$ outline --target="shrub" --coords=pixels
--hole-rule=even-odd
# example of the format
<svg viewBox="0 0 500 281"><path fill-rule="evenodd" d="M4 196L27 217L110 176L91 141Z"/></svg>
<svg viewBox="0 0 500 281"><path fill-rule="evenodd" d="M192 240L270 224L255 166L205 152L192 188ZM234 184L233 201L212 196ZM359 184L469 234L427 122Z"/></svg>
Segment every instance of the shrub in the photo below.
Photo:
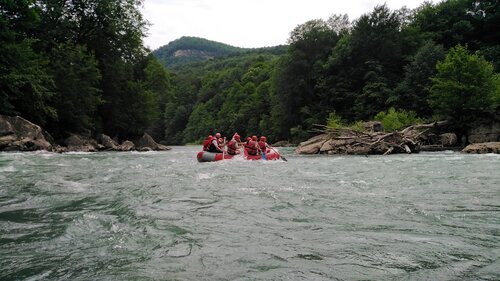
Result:
<svg viewBox="0 0 500 281"><path fill-rule="evenodd" d="M399 111L391 107L387 112L380 112L373 118L376 120L381 122L385 130L391 132L410 125L422 122L422 120L416 116L416 113L412 111L407 111L403 110Z"/></svg>
<svg viewBox="0 0 500 281"><path fill-rule="evenodd" d="M342 128L343 126L341 119L342 118L335 113L336 112L331 112L328 117L327 120L327 128L331 129L335 129Z"/></svg>

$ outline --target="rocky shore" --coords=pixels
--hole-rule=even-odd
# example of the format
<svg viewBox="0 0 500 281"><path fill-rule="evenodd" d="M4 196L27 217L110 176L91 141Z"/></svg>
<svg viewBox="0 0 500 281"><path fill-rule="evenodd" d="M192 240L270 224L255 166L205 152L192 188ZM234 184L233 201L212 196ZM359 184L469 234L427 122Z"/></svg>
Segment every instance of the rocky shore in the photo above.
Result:
<svg viewBox="0 0 500 281"><path fill-rule="evenodd" d="M295 152L298 154L343 154L364 155L375 154L383 155L395 153L417 153L421 151L459 150L465 153L500 153L500 123L491 122L479 124L469 131L467 135L463 137L459 140L456 134L447 130L449 129L446 121L441 121L428 124L423 124L411 126L399 131L389 133L384 131L380 122L369 122L365 123L365 131L361 132L348 128L334 129L324 128L318 131L321 133L299 144ZM466 143L470 144L464 148Z"/></svg>
<svg viewBox="0 0 500 281"><path fill-rule="evenodd" d="M50 135L44 131L41 127L26 120L18 116L13 117L0 115L0 151L30 151L43 150L57 152L71 152L75 151L84 152L111 151L163 151L170 150L170 147L156 143L154 139L146 133L140 138L134 141L127 140L119 143L107 135L101 134L94 138L77 134L73 134L64 140L62 144L56 144Z"/></svg>

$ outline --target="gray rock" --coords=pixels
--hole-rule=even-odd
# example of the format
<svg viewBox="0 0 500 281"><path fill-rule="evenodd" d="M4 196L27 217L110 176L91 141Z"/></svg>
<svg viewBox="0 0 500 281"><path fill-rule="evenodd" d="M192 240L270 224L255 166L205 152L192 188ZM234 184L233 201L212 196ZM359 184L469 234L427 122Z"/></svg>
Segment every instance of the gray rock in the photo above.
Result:
<svg viewBox="0 0 500 281"><path fill-rule="evenodd" d="M145 133L144 134L137 142L136 149L140 151L147 151L151 150L162 151L169 150L172 148L166 147L168 146L157 144L154 140L149 134Z"/></svg>
<svg viewBox="0 0 500 281"><path fill-rule="evenodd" d="M8 122L4 116L0 116L0 137L11 135L15 134L14 133L14 130L10 122Z"/></svg>
<svg viewBox="0 0 500 281"><path fill-rule="evenodd" d="M304 142L301 142L297 148L296 148L295 152L299 154L315 154L320 152L320 150L325 142L329 139L327 134L323 134L316 136Z"/></svg>
<svg viewBox="0 0 500 281"><path fill-rule="evenodd" d="M52 146L44 137L41 127L26 120L18 116L13 117L0 115L0 150L6 150L10 151L17 150L22 151L45 150L50 150Z"/></svg>
<svg viewBox="0 0 500 281"><path fill-rule="evenodd" d="M135 144L133 142L126 140L128 141L124 141L119 147L119 150L122 151L130 151L134 149L135 148Z"/></svg>
<svg viewBox="0 0 500 281"><path fill-rule="evenodd" d="M73 134L66 139L65 139L64 143L67 147L69 151L86 152L94 152L98 151L99 144L94 140L81 135Z"/></svg>
<svg viewBox="0 0 500 281"><path fill-rule="evenodd" d="M101 135L98 135L97 139L99 142L103 147L103 149L107 150L111 150L115 151L120 150L120 145L108 136L104 134L99 134Z"/></svg>
<svg viewBox="0 0 500 281"><path fill-rule="evenodd" d="M458 140L457 135L454 133L445 133L438 136L440 137L440 141L443 146L449 146L447 147L456 146L458 142Z"/></svg>
<svg viewBox="0 0 500 281"><path fill-rule="evenodd" d="M483 154L484 153L495 153L500 154L500 142L488 142L484 143L479 143L471 144L466 147L462 150L462 152L469 153Z"/></svg>

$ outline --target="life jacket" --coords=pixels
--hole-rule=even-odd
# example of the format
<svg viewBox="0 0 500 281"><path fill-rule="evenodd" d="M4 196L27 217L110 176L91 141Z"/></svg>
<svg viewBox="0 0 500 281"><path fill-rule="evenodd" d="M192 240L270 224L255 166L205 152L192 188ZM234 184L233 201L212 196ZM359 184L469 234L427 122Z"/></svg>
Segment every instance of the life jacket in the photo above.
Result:
<svg viewBox="0 0 500 281"><path fill-rule="evenodd" d="M250 155L257 155L258 150L257 149L255 145L256 145L256 142L252 140L248 141L246 146L247 152Z"/></svg>
<svg viewBox="0 0 500 281"><path fill-rule="evenodd" d="M266 153L267 145L266 145L267 143L263 141L259 141L258 144L260 148L263 153Z"/></svg>
<svg viewBox="0 0 500 281"><path fill-rule="evenodd" d="M237 153L237 148L236 143L238 143L234 140L232 140L227 143L227 153L231 155L236 155Z"/></svg>
<svg viewBox="0 0 500 281"><path fill-rule="evenodd" d="M203 151L208 151L212 142L213 138L214 137L208 137L203 141L202 145L203 147Z"/></svg>
<svg viewBox="0 0 500 281"><path fill-rule="evenodd" d="M215 137L211 139L208 150L210 152L219 153L221 152L219 148L213 143L216 139Z"/></svg>

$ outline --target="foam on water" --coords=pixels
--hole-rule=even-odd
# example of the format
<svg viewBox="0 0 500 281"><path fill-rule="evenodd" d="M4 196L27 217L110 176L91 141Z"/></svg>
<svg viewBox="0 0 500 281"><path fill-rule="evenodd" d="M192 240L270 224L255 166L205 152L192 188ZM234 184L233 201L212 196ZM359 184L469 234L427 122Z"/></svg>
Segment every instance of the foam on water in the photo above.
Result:
<svg viewBox="0 0 500 281"><path fill-rule="evenodd" d="M199 147L175 147L168 152L84 153L55 154L35 153L0 154L0 280L156 280L335 280L500 280L498 227L499 215L500 157L496 155L466 155L453 152L382 156L305 156L292 154L293 149L279 149L289 161L247 161L240 158L212 163L197 163L196 156Z"/></svg>
<svg viewBox="0 0 500 281"><path fill-rule="evenodd" d="M12 165L8 165L10 166L5 166L1 167L0 165L0 172L15 172L18 170Z"/></svg>

